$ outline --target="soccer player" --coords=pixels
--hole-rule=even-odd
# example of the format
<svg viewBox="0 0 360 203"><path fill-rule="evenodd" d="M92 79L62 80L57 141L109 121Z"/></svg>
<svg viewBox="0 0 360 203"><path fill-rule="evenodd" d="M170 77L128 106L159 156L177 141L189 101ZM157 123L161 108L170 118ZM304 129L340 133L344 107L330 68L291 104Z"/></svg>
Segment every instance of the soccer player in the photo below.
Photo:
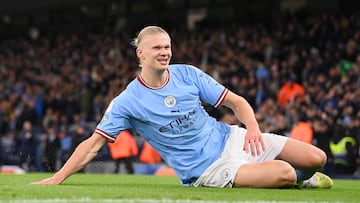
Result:
<svg viewBox="0 0 360 203"><path fill-rule="evenodd" d="M60 184L91 161L106 142L114 142L119 132L132 128L157 150L167 164L175 170L177 175L185 186L228 187L280 188L297 186L304 187L330 188L333 184L331 179L324 174L317 172L324 164L327 158L324 152L312 145L283 136L269 133L262 133L255 118L253 110L244 98L235 94L196 67L184 64L177 64L169 65L172 54L170 36L165 30L157 26L149 26L142 29L133 41L141 69L140 74L127 87L123 92L112 100L91 137L80 144L72 155L60 170L51 177L32 184ZM233 110L237 118L247 127L243 128L236 125L228 125L209 116L202 106L202 101L217 107L223 105Z"/></svg>

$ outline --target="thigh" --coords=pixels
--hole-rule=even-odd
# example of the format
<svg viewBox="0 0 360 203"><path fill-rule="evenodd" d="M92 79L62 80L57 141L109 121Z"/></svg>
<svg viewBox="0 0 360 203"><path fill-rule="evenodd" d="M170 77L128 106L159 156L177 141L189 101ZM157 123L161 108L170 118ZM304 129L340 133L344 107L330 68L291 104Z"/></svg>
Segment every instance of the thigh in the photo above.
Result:
<svg viewBox="0 0 360 203"><path fill-rule="evenodd" d="M236 175L234 185L236 187L243 187L264 188L276 188L289 187L294 185L296 181L296 176L295 169L291 165L284 161L278 160L269 160L271 161L258 162L254 162L246 163L240 166Z"/></svg>
<svg viewBox="0 0 360 203"><path fill-rule="evenodd" d="M288 162L296 168L321 168L326 162L326 158L327 160L326 154L320 149L313 145L297 140L290 138L286 141L286 142L281 152L277 158Z"/></svg>

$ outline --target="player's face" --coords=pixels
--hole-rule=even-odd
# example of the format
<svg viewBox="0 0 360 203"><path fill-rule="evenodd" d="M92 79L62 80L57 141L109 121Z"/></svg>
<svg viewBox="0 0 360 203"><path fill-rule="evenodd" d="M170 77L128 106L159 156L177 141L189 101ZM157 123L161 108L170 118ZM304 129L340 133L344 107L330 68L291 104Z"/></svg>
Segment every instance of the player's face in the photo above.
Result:
<svg viewBox="0 0 360 203"><path fill-rule="evenodd" d="M137 51L138 56L140 60L140 62L143 68L152 68L156 70L162 69L163 70L167 68L170 62L171 56L172 56L171 47L171 41L169 36L165 33L159 33L155 34L149 34L144 36L141 43L138 48Z"/></svg>

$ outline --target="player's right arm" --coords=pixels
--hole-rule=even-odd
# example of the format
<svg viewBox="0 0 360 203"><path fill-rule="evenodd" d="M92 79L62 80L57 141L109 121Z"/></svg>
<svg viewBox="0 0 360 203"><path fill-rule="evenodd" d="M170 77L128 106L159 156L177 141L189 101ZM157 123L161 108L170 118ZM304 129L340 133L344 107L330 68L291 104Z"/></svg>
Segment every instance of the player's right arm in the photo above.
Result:
<svg viewBox="0 0 360 203"><path fill-rule="evenodd" d="M51 177L37 182L33 182L32 184L42 184L55 185L60 184L66 180L67 178L81 169L93 159L95 158L102 147L107 141L106 138L96 133L93 133L92 136L80 143L74 152L61 169L57 172Z"/></svg>

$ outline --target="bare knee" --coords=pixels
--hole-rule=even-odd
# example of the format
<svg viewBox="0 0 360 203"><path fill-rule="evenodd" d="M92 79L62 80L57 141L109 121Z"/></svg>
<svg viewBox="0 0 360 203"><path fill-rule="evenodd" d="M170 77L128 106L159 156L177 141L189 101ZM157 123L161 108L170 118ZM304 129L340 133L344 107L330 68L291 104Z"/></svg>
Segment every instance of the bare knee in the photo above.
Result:
<svg viewBox="0 0 360 203"><path fill-rule="evenodd" d="M308 161L311 167L318 168L320 168L326 163L327 159L327 155L321 149L317 148L311 154L308 158Z"/></svg>
<svg viewBox="0 0 360 203"><path fill-rule="evenodd" d="M279 172L277 173L276 182L277 187L283 187L292 186L295 184L296 180L296 173L294 168L288 163L284 161L280 160L274 160L275 164L276 164L278 169L279 169Z"/></svg>
<svg viewBox="0 0 360 203"><path fill-rule="evenodd" d="M297 168L320 168L326 163L327 159L327 157L325 153L320 149L313 145L305 143L301 141L293 139L288 139L282 151L278 157L278 159L284 160L287 162L291 163L291 165Z"/></svg>

